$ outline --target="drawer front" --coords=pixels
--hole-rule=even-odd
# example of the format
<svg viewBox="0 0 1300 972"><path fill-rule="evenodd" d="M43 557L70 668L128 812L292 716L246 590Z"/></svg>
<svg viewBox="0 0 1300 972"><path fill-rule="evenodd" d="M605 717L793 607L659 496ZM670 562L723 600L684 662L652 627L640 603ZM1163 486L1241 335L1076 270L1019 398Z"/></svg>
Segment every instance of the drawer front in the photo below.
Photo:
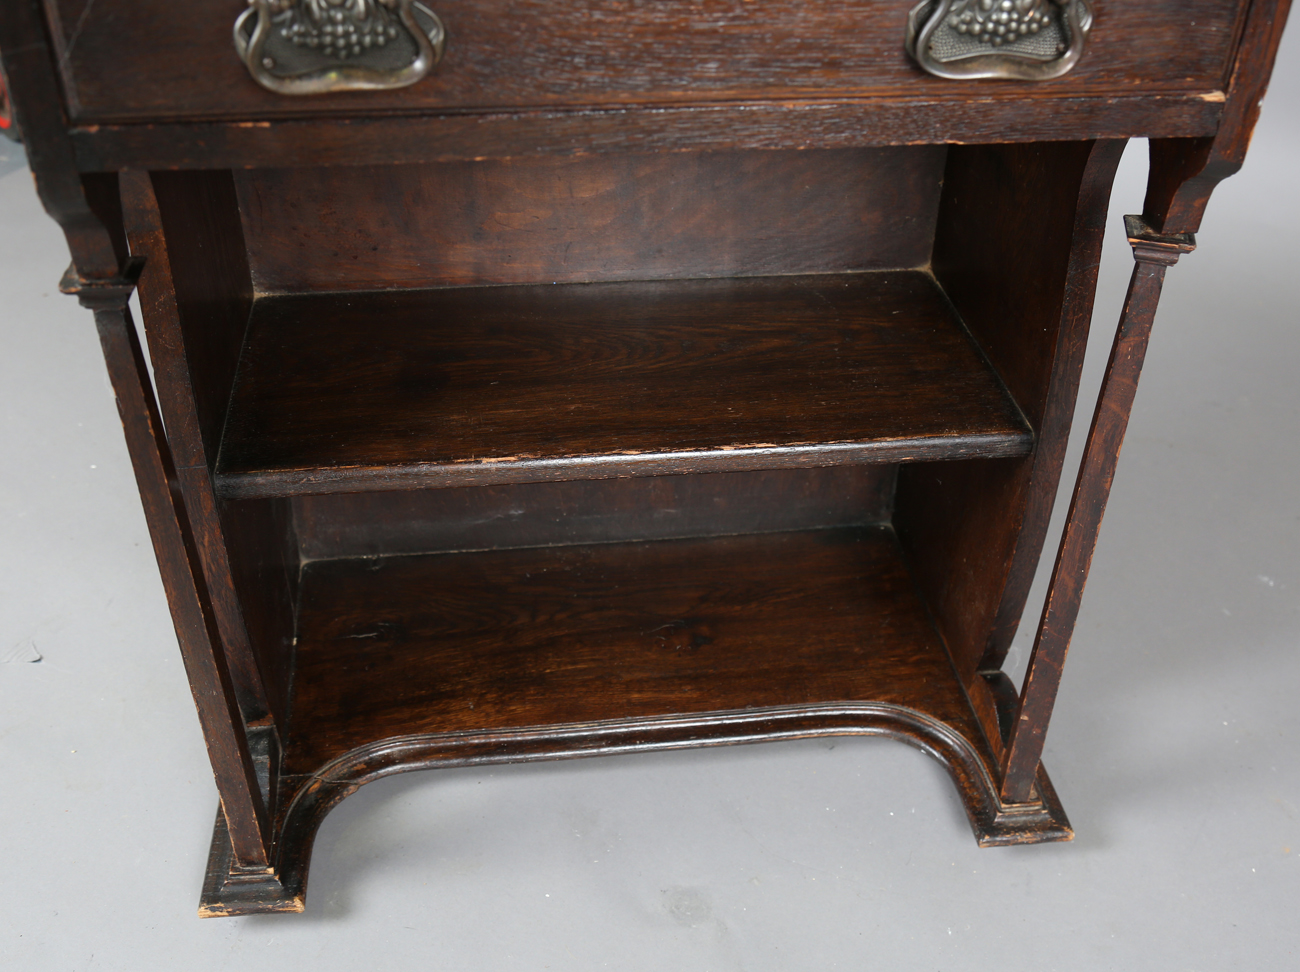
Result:
<svg viewBox="0 0 1300 972"><path fill-rule="evenodd" d="M239 0L46 0L74 119L80 122L204 118L258 118L419 110L456 111L587 106L657 105L791 99L877 97L932 99L1058 97L1214 91L1222 86L1245 0L1093 0L1094 20L1085 55L1067 76L1053 81L946 80L923 73L903 50L911 0L428 0L446 28L446 53L427 77L403 89L294 96L267 91L254 82L235 51L231 27L246 5Z"/></svg>

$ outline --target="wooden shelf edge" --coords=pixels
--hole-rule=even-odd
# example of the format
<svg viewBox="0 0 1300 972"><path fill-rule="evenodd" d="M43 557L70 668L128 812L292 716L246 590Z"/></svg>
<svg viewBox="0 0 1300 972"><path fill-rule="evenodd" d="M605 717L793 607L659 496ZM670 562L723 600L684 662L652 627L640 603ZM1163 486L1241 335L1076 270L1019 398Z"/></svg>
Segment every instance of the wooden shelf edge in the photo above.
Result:
<svg viewBox="0 0 1300 972"><path fill-rule="evenodd" d="M312 848L320 824L334 807L365 784L399 773L430 769L540 761L837 736L885 736L912 745L938 760L952 776L980 846L1004 846L1071 839L1071 830L1045 772L1040 774L1041 804L1002 805L982 740L972 741L947 724L914 709L886 703L839 703L696 714L499 731L397 736L352 750L309 775L281 779L285 791L277 832L274 873L249 874L233 868L223 818L219 811L200 914L207 917L302 911Z"/></svg>
<svg viewBox="0 0 1300 972"><path fill-rule="evenodd" d="M862 463L884 463L1026 456L1033 450L1034 434L1027 429L1020 433L970 436L943 436L870 442L824 443L808 446L761 447L637 455L608 455L504 461L480 461L268 471L248 473L217 472L214 481L220 497L231 500L336 493L481 486L724 472L743 472Z"/></svg>
<svg viewBox="0 0 1300 972"><path fill-rule="evenodd" d="M363 292L347 297L308 294L269 299L255 306L226 420L214 481L221 496L235 498L604 479L839 465L1025 456L1036 441L1025 417L973 343L934 279L920 270L854 273ZM316 367L297 350L309 339L330 341L347 366Z"/></svg>
<svg viewBox="0 0 1300 972"><path fill-rule="evenodd" d="M1220 91L1072 95L1038 99L937 100L893 95L831 100L803 99L759 104L623 105L564 108L551 107L355 117L204 120L88 120L77 123L70 132L79 170L279 167L313 165L361 165L507 158L521 155L694 149L863 147L945 142L956 143L1214 135L1222 115L1223 97ZM1036 103L1051 103L1055 111L1025 112Z"/></svg>

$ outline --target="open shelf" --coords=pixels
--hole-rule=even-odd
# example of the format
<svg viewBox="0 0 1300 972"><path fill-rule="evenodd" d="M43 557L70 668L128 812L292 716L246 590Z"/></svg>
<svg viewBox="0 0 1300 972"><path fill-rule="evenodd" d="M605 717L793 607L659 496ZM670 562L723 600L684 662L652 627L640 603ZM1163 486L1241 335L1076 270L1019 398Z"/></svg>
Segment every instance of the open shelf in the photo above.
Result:
<svg viewBox="0 0 1300 972"><path fill-rule="evenodd" d="M1025 455L1034 438L1019 409L978 351L934 279L922 270L854 274L270 296L255 301L222 441L215 482L223 496L248 497L826 465L836 463Z"/></svg>
<svg viewBox="0 0 1300 972"><path fill-rule="evenodd" d="M982 733L946 651L928 619L888 525L752 535L309 562L303 573L292 715L282 773L306 775L355 750L394 737L493 733L771 708L866 703L897 707L946 724L985 753Z"/></svg>

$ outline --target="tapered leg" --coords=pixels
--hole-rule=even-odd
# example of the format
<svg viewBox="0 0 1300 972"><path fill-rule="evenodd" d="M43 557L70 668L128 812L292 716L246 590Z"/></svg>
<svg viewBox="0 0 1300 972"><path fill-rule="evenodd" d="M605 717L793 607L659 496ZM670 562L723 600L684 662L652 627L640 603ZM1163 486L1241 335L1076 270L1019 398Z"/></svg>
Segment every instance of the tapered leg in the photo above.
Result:
<svg viewBox="0 0 1300 972"><path fill-rule="evenodd" d="M1126 226L1135 262L1124 307L1086 443L1083 458L1006 753L1001 791L1002 802L1012 804L1035 801L1034 784L1064 664L1135 394L1166 270L1196 245L1192 235L1162 236L1155 233L1138 217L1126 217Z"/></svg>
<svg viewBox="0 0 1300 972"><path fill-rule="evenodd" d="M197 556L138 336L127 303L140 268L136 263L129 278L106 281L85 281L71 272L64 279L63 290L77 294L83 304L93 310L156 555L221 798L234 855L240 864L265 869L269 861L270 824L248 744L247 736L201 574L196 568Z"/></svg>

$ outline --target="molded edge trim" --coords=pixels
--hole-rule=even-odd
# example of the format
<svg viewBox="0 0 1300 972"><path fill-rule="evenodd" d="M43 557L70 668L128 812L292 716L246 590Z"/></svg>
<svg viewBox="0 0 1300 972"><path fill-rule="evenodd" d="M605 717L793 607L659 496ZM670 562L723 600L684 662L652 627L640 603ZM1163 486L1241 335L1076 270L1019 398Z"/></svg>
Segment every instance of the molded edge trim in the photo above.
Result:
<svg viewBox="0 0 1300 972"><path fill-rule="evenodd" d="M846 735L889 736L930 754L949 770L961 797L973 831L981 847L1069 840L1074 835L1048 778L1040 767L1037 802L1009 805L999 802L997 781L972 742L943 722L913 709L887 703L832 703L812 706L783 707L574 724L505 731L397 736L354 749L305 777L284 810L276 844L275 869L265 872L230 871L230 854L223 846L223 820L218 816L199 914L208 917L302 910L314 837L327 812L363 785L388 776L415 770L549 760ZM292 785L292 777L281 777L283 784Z"/></svg>

